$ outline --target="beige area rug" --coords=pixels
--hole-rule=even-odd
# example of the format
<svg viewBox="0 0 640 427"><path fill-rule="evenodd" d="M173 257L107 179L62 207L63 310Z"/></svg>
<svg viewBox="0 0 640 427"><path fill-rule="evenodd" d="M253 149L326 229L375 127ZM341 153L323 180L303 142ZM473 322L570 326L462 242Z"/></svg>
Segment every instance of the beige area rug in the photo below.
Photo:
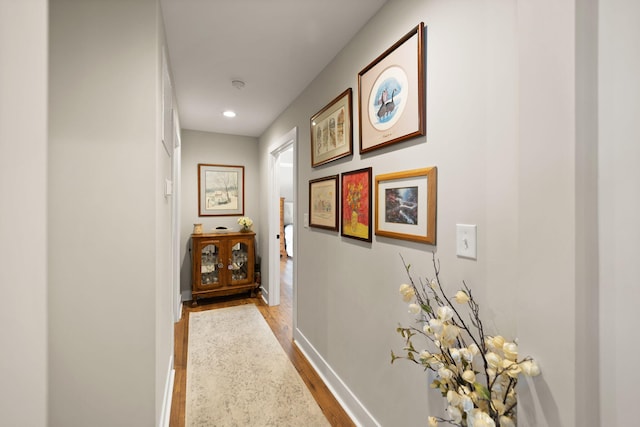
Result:
<svg viewBox="0 0 640 427"><path fill-rule="evenodd" d="M207 426L330 426L328 422L261 314L254 304L190 313L189 320L186 408L186 427Z"/></svg>

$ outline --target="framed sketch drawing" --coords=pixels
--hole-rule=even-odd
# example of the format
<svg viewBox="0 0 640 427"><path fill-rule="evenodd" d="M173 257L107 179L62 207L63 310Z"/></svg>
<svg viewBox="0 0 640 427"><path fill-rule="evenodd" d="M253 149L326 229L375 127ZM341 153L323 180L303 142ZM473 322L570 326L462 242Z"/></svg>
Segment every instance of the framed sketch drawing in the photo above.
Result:
<svg viewBox="0 0 640 427"><path fill-rule="evenodd" d="M432 167L376 176L375 181L376 204L375 213L375 235L426 243L434 245L436 241L437 179L437 167Z"/></svg>
<svg viewBox="0 0 640 427"><path fill-rule="evenodd" d="M311 160L312 168L352 154L352 89L348 88L325 107L310 119L311 139Z"/></svg>
<svg viewBox="0 0 640 427"><path fill-rule="evenodd" d="M371 198L372 168L368 167L363 169L342 173L341 178L341 236L372 242L371 211L372 200Z"/></svg>
<svg viewBox="0 0 640 427"><path fill-rule="evenodd" d="M425 84L424 51L424 24L422 22L361 71L358 76L359 128L360 154L425 134Z"/></svg>
<svg viewBox="0 0 640 427"><path fill-rule="evenodd" d="M309 226L336 231L338 230L338 174L309 181Z"/></svg>
<svg viewBox="0 0 640 427"><path fill-rule="evenodd" d="M240 216L244 215L244 166L236 166L209 164L198 164L198 186L199 196L198 200L199 216Z"/></svg>

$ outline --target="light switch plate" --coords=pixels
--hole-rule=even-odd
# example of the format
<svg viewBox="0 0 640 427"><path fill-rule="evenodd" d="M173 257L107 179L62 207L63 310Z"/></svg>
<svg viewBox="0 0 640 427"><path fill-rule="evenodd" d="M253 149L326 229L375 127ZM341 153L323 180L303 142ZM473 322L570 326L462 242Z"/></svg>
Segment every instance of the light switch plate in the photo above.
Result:
<svg viewBox="0 0 640 427"><path fill-rule="evenodd" d="M456 224L457 229L456 236L456 241L457 255L461 257L473 259L477 259L477 225Z"/></svg>

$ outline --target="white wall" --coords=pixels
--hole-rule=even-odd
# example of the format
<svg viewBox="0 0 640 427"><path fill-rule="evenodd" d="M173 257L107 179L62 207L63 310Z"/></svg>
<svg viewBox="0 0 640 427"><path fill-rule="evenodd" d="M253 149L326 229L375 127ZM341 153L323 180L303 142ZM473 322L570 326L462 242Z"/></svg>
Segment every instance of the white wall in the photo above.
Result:
<svg viewBox="0 0 640 427"><path fill-rule="evenodd" d="M195 223L203 223L203 232L209 232L217 226L223 226L236 231L241 227L236 223L239 216L198 216L198 163L245 166L245 187L244 215L254 219L253 229L256 233L256 239L260 240L261 236L260 207L259 196L261 189L258 168L258 147L256 138L188 130L182 130L181 197L181 287L184 301L191 298L191 272L190 237Z"/></svg>
<svg viewBox="0 0 640 427"><path fill-rule="evenodd" d="M594 395L580 388L597 385L597 370L578 354L578 349L597 348L597 336L588 333L591 323L581 323L597 289L592 279L584 290L577 279L585 277L598 257L593 251L581 251L580 244L593 241L576 236L595 222L595 214L580 214L577 207L595 209L595 198L588 194L596 175L590 167L595 158L593 138L586 148L577 149L577 133L584 134L592 110L576 112L576 80L592 78L576 73L576 61L583 60L592 67L589 50L576 59L576 30L585 28L589 21L577 23L573 1L456 0L452 1L397 0L387 3L260 139L261 178L267 183L268 146L296 125L300 128L298 152L299 177L297 203L299 218L308 210L308 180L372 165L374 175L428 166L438 166L438 204L437 247L377 237L370 244L339 237L337 233L298 227L297 329L294 334L363 425L424 425L426 414L442 412L445 405L439 393L426 393L428 379L418 367L389 363L389 351L403 346L394 329L399 322L408 323L410 319L396 289L405 279L399 253L411 263L415 276L431 275L431 251L435 251L442 267L442 278L453 293L465 279L480 302L488 332L519 338L523 352L539 359L544 375L521 384L520 424L535 426L572 426L599 412L588 402L576 402L576 393L581 397ZM421 20L427 25L427 135L364 155L358 153L357 73ZM315 169L310 168L308 119L348 86L354 88L354 155ZM455 256L455 227L457 223L478 224L478 261L466 260ZM266 205L266 186L260 201ZM586 96L592 107L595 98Z"/></svg>
<svg viewBox="0 0 640 427"><path fill-rule="evenodd" d="M520 426L575 426L576 397L575 393L576 371L576 331L583 326L577 324L576 287L576 190L577 182L575 88L575 16L574 1L518 2L519 47L519 88L518 183L519 189L518 212L518 307L522 308L516 318L522 353L533 353L543 368L544 375L522 387L519 408Z"/></svg>
<svg viewBox="0 0 640 427"><path fill-rule="evenodd" d="M156 160L155 169L156 173L154 194L156 219L155 230L155 279L155 309L155 391L156 425L166 420L166 426L170 415L174 354L174 300L178 284L174 282L173 231L173 198L180 195L166 196L166 182L173 179L172 168L173 162L170 154L179 156L180 147L174 148L174 138L173 119L166 123L162 119L163 105L177 111L178 107L172 90L167 90L170 101L160 102L160 98L156 98L156 137L155 156ZM157 6L155 16L158 38L156 53L156 93L163 97L164 87L171 88L171 84L163 83L163 52L167 52L163 19L159 6ZM167 149L158 142L162 140L162 132L158 131L162 124L166 125L165 137ZM167 54L167 68L170 75L170 60Z"/></svg>
<svg viewBox="0 0 640 427"><path fill-rule="evenodd" d="M371 419L362 408L353 410L365 425L377 422L383 425L422 425L427 414L444 408L440 395L426 397L427 377L417 368L402 364L390 365L389 350L402 348L402 341L394 332L398 322L409 322L410 318L397 293L398 285L406 280L399 256L400 252L412 265L416 275L431 275L431 251L435 250L442 264L443 279L455 290L463 279L471 285L482 304L489 327L512 337L515 332L515 293L511 291L517 275L517 147L512 142L517 139L517 93L516 8L512 1L457 1L451 2L395 1L389 3L372 19L296 101L261 138L261 165L265 165L266 147L293 126L300 126L298 150L299 180L297 199L299 218L308 210L308 180L372 165L374 175L428 166L438 166L438 247L374 236L372 244L341 238L338 234L298 227L298 340L308 341L329 366L320 368L329 376L336 374L371 414ZM362 156L358 152L357 73L422 20L427 25L427 136L409 141ZM311 169L307 127L309 118L346 87L354 88L354 131L355 153L352 159L342 159L319 168ZM455 253L455 223L477 223L479 231L478 262L456 258ZM348 394L344 400L358 404Z"/></svg>
<svg viewBox="0 0 640 427"><path fill-rule="evenodd" d="M47 409L47 268L46 253L47 231L46 225L47 173L47 0L18 1L0 0L0 204L0 288L4 303L0 313L0 375L2 382L0 389L0 416L3 425L38 427L46 425Z"/></svg>
<svg viewBox="0 0 640 427"><path fill-rule="evenodd" d="M575 424L583 426L600 426L600 406L594 402L600 402L599 380L595 366L599 366L599 354L598 317L598 233L594 232L598 227L598 166L598 4L598 0L585 0L576 3L576 76L576 96L575 100L576 122L576 143L575 147L576 169L575 185L576 213L575 245L576 255L576 290L575 294L576 308L576 380L574 384L576 405L575 412Z"/></svg>
<svg viewBox="0 0 640 427"><path fill-rule="evenodd" d="M640 375L635 368L634 359L640 348L637 326L640 322L640 314L637 308L640 292L638 281L640 274L639 251L640 232L637 226L640 209L640 169L637 164L640 159L640 127L638 123L640 111L640 50L638 43L640 32L636 19L640 14L640 3L627 0L599 1L599 113L598 187L599 191L600 309L600 328L601 334L600 365L601 396L602 402L601 425L628 426L635 418L637 386L640 381Z"/></svg>
<svg viewBox="0 0 640 427"><path fill-rule="evenodd" d="M49 426L73 426L154 425L160 418L160 401L163 395L172 348L171 296L170 275L161 263L170 264L170 204L163 197L164 177L170 176L170 160L160 142L160 58L161 30L158 26L159 7L156 0L129 2L88 2L76 0L53 0L50 5L50 113L48 189L49 229Z"/></svg>

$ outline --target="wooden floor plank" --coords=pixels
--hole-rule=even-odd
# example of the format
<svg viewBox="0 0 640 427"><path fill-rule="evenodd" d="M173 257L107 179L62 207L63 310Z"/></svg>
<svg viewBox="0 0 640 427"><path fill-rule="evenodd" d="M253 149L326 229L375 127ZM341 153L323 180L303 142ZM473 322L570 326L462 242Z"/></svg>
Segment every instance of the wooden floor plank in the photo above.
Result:
<svg viewBox="0 0 640 427"><path fill-rule="evenodd" d="M281 262L281 300L279 306L270 307L264 303L261 297L255 298L232 296L208 300L198 300L198 307L191 307L190 302L184 302L182 319L175 326L175 378L170 423L170 427L185 427L186 378L188 337L188 313L246 304L255 304L263 315L286 353L332 426L337 427L350 427L355 425L299 349L293 344L292 317L293 298L292 285L292 260L283 258Z"/></svg>

